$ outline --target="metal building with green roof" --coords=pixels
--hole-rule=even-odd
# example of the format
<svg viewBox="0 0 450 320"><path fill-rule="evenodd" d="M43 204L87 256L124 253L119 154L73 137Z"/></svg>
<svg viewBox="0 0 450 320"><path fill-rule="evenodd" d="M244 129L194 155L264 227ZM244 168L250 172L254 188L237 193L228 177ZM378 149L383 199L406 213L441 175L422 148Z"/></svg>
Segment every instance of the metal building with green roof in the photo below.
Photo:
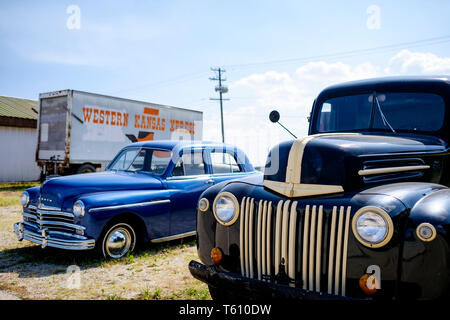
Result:
<svg viewBox="0 0 450 320"><path fill-rule="evenodd" d="M11 97L0 96L0 148L1 152L0 163L0 182L34 181L39 179L40 174L40 170L35 160L35 156L37 145L37 120L39 107L38 101Z"/></svg>
<svg viewBox="0 0 450 320"><path fill-rule="evenodd" d="M26 99L17 98L2 96L0 96L0 126L24 127L31 128L36 128L37 126L38 105L38 101Z"/></svg>

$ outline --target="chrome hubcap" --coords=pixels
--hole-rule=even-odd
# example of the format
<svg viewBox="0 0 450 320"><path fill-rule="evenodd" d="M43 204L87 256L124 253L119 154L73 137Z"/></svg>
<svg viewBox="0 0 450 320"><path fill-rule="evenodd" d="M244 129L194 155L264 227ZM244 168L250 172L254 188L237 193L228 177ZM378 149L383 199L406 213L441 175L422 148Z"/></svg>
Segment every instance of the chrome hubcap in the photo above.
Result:
<svg viewBox="0 0 450 320"><path fill-rule="evenodd" d="M129 250L131 246L132 242L132 238L130 232L126 229L122 227L117 228L111 231L106 241L106 248L107 254L113 258L120 258L124 256Z"/></svg>

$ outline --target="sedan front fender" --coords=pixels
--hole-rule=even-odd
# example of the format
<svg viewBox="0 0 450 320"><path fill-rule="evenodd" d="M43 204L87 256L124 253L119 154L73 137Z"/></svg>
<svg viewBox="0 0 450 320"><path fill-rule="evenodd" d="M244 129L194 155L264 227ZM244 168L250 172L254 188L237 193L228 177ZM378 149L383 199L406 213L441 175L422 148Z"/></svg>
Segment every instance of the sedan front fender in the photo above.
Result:
<svg viewBox="0 0 450 320"><path fill-rule="evenodd" d="M80 224L86 227L86 231L88 235L94 238L98 238L106 224L113 219L118 216L125 213L134 215L138 217L144 222L148 237L152 239L166 236L169 232L170 218L170 193L165 190L132 190L130 191L118 191L87 194L79 196L76 200L81 200L85 205L85 215L80 220Z"/></svg>

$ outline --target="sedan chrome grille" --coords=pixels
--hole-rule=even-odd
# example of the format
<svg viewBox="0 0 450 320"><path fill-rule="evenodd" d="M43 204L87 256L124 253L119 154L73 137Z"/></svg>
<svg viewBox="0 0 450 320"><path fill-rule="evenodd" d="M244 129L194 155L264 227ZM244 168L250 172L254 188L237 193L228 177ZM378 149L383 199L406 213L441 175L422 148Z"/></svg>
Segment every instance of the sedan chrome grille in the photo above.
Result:
<svg viewBox="0 0 450 320"><path fill-rule="evenodd" d="M244 197L241 202L240 231L240 244L241 272L243 276L261 280L281 283L311 291L324 292L332 294L345 295L347 255L351 207L335 206L328 208L311 204L301 208L296 200L279 201L276 205L269 201Z"/></svg>
<svg viewBox="0 0 450 320"><path fill-rule="evenodd" d="M62 232L71 234L76 232L76 230L84 230L85 228L81 226L74 223L74 215L71 213L59 211L49 210L43 210L31 205L24 209L23 215L25 223L40 230L46 229L50 232Z"/></svg>

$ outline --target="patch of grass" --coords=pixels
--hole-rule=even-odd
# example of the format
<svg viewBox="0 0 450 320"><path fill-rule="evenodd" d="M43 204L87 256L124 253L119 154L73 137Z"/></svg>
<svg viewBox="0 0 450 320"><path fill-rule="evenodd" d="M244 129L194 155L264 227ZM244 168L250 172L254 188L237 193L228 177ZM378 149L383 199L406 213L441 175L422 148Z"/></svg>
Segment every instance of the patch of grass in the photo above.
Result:
<svg viewBox="0 0 450 320"><path fill-rule="evenodd" d="M145 289L141 292L140 297L144 300L151 300L153 295L152 294L150 290L150 289L146 288L148 289Z"/></svg>
<svg viewBox="0 0 450 320"><path fill-rule="evenodd" d="M158 287L154 292L152 296L153 299L156 300L160 300L161 298L161 291Z"/></svg>
<svg viewBox="0 0 450 320"><path fill-rule="evenodd" d="M125 258L125 264L133 264L135 261L134 255L128 252Z"/></svg>
<svg viewBox="0 0 450 320"><path fill-rule="evenodd" d="M107 296L106 300L125 300L119 295L115 294L111 294Z"/></svg>
<svg viewBox="0 0 450 320"><path fill-rule="evenodd" d="M206 288L201 289L191 288L186 288L184 291L184 292L188 297L188 299L199 300L204 300L209 299L209 290Z"/></svg>
<svg viewBox="0 0 450 320"><path fill-rule="evenodd" d="M40 184L37 182L23 182L21 183L0 183L0 207L13 206L20 206L20 194L25 190L31 187L37 186Z"/></svg>
<svg viewBox="0 0 450 320"><path fill-rule="evenodd" d="M20 182L18 183L0 183L0 191L15 191L20 192L32 187L38 186L41 184L38 182Z"/></svg>
<svg viewBox="0 0 450 320"><path fill-rule="evenodd" d="M17 206L21 205L20 200L21 199L17 196L11 197L5 196L1 196L0 199L0 207L13 206Z"/></svg>

